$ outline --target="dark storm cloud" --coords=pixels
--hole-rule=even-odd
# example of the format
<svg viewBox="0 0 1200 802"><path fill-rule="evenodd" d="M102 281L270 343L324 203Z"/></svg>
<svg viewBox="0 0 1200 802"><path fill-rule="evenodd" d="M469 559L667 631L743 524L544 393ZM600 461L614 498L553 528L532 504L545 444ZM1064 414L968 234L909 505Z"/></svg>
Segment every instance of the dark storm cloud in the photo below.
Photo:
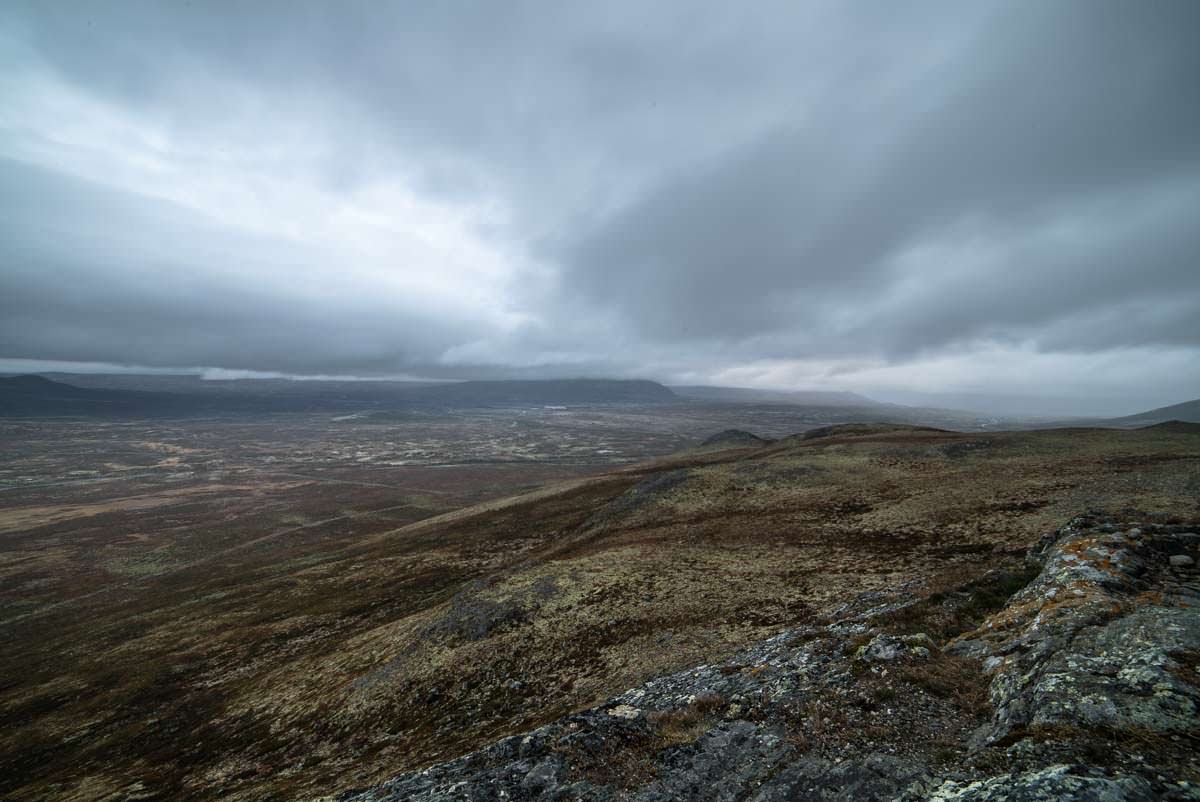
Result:
<svg viewBox="0 0 1200 802"><path fill-rule="evenodd" d="M1077 1L1048 3L640 3L208 3L8 4L0 16L0 59L16 111L0 119L1 191L0 356L325 373L417 372L437 376L635 373L703 378L756 362L821 361L826 376L845 377L864 363L918 363L932 354L1006 348L1056 355L1130 350L1200 367L1200 47L1200 6L1188 0L1142 3Z"/></svg>
<svg viewBox="0 0 1200 802"><path fill-rule="evenodd" d="M874 108L877 96L845 98L804 123L788 122L705 169L671 176L605 222L562 246L576 287L625 311L633 323L660 337L737 336L822 322L823 304L873 306L905 272L896 262L909 251L966 237L1011 257L964 283L955 275L971 271L967 254L942 255L927 277L933 291L918 308L891 309L869 323L882 340L912 348L946 343L975 330L1014 331L1133 295L1200 300L1198 192L1200 185L1200 52L1191 33L1200 27L1200 6L1186 3L1153 5L1057 3L1018 7L978 33L911 96L907 107ZM1124 219L1159 191L1185 196L1160 216L1127 226ZM1022 246L1029 233L1060 224L1085 228L1068 241ZM1200 325L1193 324L1187 340L1200 342ZM873 345L869 332L852 332Z"/></svg>

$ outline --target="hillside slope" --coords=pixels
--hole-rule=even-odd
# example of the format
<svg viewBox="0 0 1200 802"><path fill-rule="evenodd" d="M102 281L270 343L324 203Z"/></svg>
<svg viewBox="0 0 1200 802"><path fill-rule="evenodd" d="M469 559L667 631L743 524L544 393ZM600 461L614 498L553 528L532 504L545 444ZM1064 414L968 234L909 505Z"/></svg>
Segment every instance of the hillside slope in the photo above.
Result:
<svg viewBox="0 0 1200 802"><path fill-rule="evenodd" d="M365 792L343 795L344 802L512 800L772 801L797 800L920 800L1016 802L1040 799L1128 800L1192 799L1200 773L1185 737L1195 735L1200 723L1196 657L1200 654L1200 582L1193 566L1200 549L1200 525L1158 525L1093 515L1078 518L1038 543L1027 558L1028 569L994 574L934 600L903 589L863 595L804 626L788 629L725 661L665 676L525 734L516 735L463 758L398 777ZM974 630L970 629L971 610L998 607Z"/></svg>
<svg viewBox="0 0 1200 802"><path fill-rule="evenodd" d="M1110 425L1128 427L1137 427L1172 421L1179 421L1191 423L1200 423L1200 398L1127 416L1106 420L1103 425Z"/></svg>
<svg viewBox="0 0 1200 802"><path fill-rule="evenodd" d="M503 737L535 729L664 675L724 661L781 631L833 620L837 609L861 594L903 592L925 602L966 593L990 571L1017 572L1028 546L1084 508L1137 506L1151 518L1195 516L1200 436L1168 430L963 434L884 427L662 460L355 539L353 518L341 522L335 547L299 532L125 580L118 586L29 610L0 622L0 788L5 799L114 800L142 796L187 800L303 799L374 784L479 750ZM980 603L926 631L939 639L979 624L993 607ZM5 546L27 565L36 527ZM964 712L937 703L956 734L969 724ZM694 728L684 717L674 738L690 738Z"/></svg>

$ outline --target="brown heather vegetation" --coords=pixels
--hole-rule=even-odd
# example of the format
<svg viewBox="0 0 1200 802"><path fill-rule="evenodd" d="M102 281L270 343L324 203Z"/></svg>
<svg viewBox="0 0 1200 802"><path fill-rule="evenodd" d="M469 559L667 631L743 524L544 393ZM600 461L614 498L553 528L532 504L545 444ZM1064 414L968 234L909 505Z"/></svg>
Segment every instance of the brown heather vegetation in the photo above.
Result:
<svg viewBox="0 0 1200 802"><path fill-rule="evenodd" d="M9 493L0 514L0 640L0 796L14 800L310 798L455 756L583 707L660 674L722 657L865 591L912 583L926 599L888 622L894 632L927 632L938 642L975 626L1026 581L1020 559L1029 544L1083 509L1135 507L1161 517L1194 517L1200 492L1200 437L1186 430L1064 430L1021 433L967 434L879 427L786 440L760 448L696 452L622 468L521 465L392 468L372 474L227 465L178 484L83 484ZM954 658L936 653L930 662L887 678L863 677L859 704L885 707L914 686L964 711L981 703L981 687ZM148 450L121 436L127 461L195 460L220 449L186 432ZM655 728L664 740L688 739L725 701L699 698L683 709L656 714ZM797 737L812 740L849 714L832 710L797 711ZM557 482L529 495L497 499L551 479Z"/></svg>

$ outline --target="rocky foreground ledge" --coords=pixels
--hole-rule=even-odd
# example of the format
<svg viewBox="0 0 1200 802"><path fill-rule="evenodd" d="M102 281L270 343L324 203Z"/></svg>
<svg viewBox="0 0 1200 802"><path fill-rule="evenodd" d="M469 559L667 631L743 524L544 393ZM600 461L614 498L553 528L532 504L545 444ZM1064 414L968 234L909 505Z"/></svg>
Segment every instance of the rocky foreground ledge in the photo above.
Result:
<svg viewBox="0 0 1200 802"><path fill-rule="evenodd" d="M377 787L341 794L338 802L390 802L394 800L594 800L772 802L788 800L1114 800L1200 799L1200 589L1196 568L1200 526L1143 523L1093 513L1076 519L1035 546L1027 569L991 574L956 591L930 595L905 586L890 594L868 594L811 625L783 632L728 661L659 678L595 707L453 761L397 777Z"/></svg>

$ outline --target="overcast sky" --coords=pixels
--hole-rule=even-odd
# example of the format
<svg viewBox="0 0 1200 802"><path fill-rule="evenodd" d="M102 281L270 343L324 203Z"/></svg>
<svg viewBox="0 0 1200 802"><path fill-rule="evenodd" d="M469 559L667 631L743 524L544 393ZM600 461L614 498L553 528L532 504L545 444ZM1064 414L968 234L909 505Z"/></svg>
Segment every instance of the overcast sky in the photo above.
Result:
<svg viewBox="0 0 1200 802"><path fill-rule="evenodd" d="M0 3L0 368L45 367L51 361L308 375L458 377L612 375L764 387L849 389L873 393L977 393L1081 399L1081 411L1126 411L1200 396L1200 6L1195 0L1010 2L431 2L7 2Z"/></svg>

